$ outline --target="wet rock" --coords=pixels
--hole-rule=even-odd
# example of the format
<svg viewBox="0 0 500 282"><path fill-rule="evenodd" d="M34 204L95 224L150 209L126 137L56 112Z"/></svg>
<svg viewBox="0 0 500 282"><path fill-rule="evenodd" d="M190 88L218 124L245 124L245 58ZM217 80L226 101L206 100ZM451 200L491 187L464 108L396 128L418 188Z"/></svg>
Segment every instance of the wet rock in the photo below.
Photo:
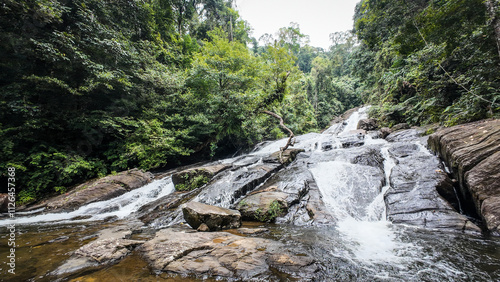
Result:
<svg viewBox="0 0 500 282"><path fill-rule="evenodd" d="M115 175L111 175L79 185L65 194L48 200L37 206L38 207L46 206L47 210L59 211L64 210L75 210L84 205L94 202L107 200L121 195L127 192L141 187L151 182L154 176L151 173L136 169L133 169L128 171L122 172Z"/></svg>
<svg viewBox="0 0 500 282"><path fill-rule="evenodd" d="M423 134L422 130L414 129L409 129L407 130L403 130L391 133L385 139L389 142L399 142L414 141L419 139Z"/></svg>
<svg viewBox="0 0 500 282"><path fill-rule="evenodd" d="M238 228L237 231L238 233L248 235L262 234L263 233L269 232L269 229L265 228Z"/></svg>
<svg viewBox="0 0 500 282"><path fill-rule="evenodd" d="M258 162L252 165L241 167L233 171L224 171L219 177L217 181L208 185L198 194L194 200L203 203L210 205L219 206L225 208L229 208L241 197L254 190L257 186L261 184L268 178L280 170L283 166L277 163L260 163Z"/></svg>
<svg viewBox="0 0 500 282"><path fill-rule="evenodd" d="M471 189L473 198L475 199L475 202L480 204L480 213L483 217L488 229L497 235L500 235L500 150L498 152L488 157L475 166L465 174L465 184Z"/></svg>
<svg viewBox="0 0 500 282"><path fill-rule="evenodd" d="M376 130L378 128L378 124L376 120L374 119L362 119L358 122L357 127L357 129L360 129L368 131Z"/></svg>
<svg viewBox="0 0 500 282"><path fill-rule="evenodd" d="M393 132L390 128L386 127L382 127L379 131L380 132L380 136L383 140L384 139Z"/></svg>
<svg viewBox="0 0 500 282"><path fill-rule="evenodd" d="M383 170L384 164L384 159L380 152L380 148L367 147L366 149L362 150L355 156L351 159L350 160L351 163L356 164L369 166L376 167L382 170Z"/></svg>
<svg viewBox="0 0 500 282"><path fill-rule="evenodd" d="M392 146L388 149L388 151L393 157L398 158L402 158L418 153L419 149L419 145L412 143L399 143L401 144L396 144Z"/></svg>
<svg viewBox="0 0 500 282"><path fill-rule="evenodd" d="M497 235L500 235L500 162L498 161L500 157L500 120L489 120L456 126L440 130L430 136L428 142L430 148L437 153L451 169L459 183L461 197L466 200L465 204L473 207L484 221L488 230Z"/></svg>
<svg viewBox="0 0 500 282"><path fill-rule="evenodd" d="M207 166L201 167L193 168L176 173L172 174L172 181L177 191L189 191L200 187L210 181L214 175L218 174L222 171L231 167L231 165L227 164L218 164L216 165Z"/></svg>
<svg viewBox="0 0 500 282"><path fill-rule="evenodd" d="M354 130L343 134L340 136L338 138L343 148L356 147L358 147L364 145L365 141L364 140L366 132L363 130Z"/></svg>
<svg viewBox="0 0 500 282"><path fill-rule="evenodd" d="M269 222L274 221L276 217L286 214L288 208L288 204L286 200L289 195L283 192L262 192L251 195L245 197L238 203L237 208L240 212L244 219L255 220L263 222Z"/></svg>
<svg viewBox="0 0 500 282"><path fill-rule="evenodd" d="M94 268L103 267L118 262L126 256L137 246L144 243L146 241L125 239L132 234L132 229L138 229L143 223L133 222L128 222L128 223L100 231L97 236L97 239L83 246L74 252L73 255L54 271L53 270L52 275L59 276L79 271L88 268Z"/></svg>
<svg viewBox="0 0 500 282"><path fill-rule="evenodd" d="M272 163L289 164L293 161L294 161L298 153L304 152L304 149L288 149L281 153L281 151L275 152L270 156L266 158L263 159L263 162L268 163Z"/></svg>
<svg viewBox="0 0 500 282"><path fill-rule="evenodd" d="M394 131L404 130L406 129L410 129L410 128L409 124L405 123L401 123L394 125L391 129Z"/></svg>
<svg viewBox="0 0 500 282"><path fill-rule="evenodd" d="M396 145L388 150L397 159L397 164L392 170L390 177L391 187L385 195L385 201L387 209L387 215L388 219L395 223L401 223L435 229L473 233L479 233L482 231L467 218L459 213L444 199L439 194L437 189L450 181L447 175L443 172L439 160L434 156L426 152L422 152L416 147L411 144L394 144Z"/></svg>
<svg viewBox="0 0 500 282"><path fill-rule="evenodd" d="M239 280L260 279L265 279L273 274L271 267L297 278L312 278L318 269L316 262L307 255L294 255L298 253L304 253L303 250L291 250L279 242L266 239L251 237L243 237L224 232L200 233L178 228L169 228L158 231L155 238L142 245L139 249L154 271L160 271L180 275L193 275L199 277L206 275L220 279L235 279Z"/></svg>
<svg viewBox="0 0 500 282"><path fill-rule="evenodd" d="M237 228L241 226L241 215L239 211L212 206L197 202L192 201L187 203L182 206L182 210L185 220L192 228L197 229L203 224L207 226L201 227L201 231L215 231L225 229Z"/></svg>
<svg viewBox="0 0 500 282"><path fill-rule="evenodd" d="M6 193L0 193L0 213L4 213L8 212L8 205L9 201L8 198L8 194Z"/></svg>

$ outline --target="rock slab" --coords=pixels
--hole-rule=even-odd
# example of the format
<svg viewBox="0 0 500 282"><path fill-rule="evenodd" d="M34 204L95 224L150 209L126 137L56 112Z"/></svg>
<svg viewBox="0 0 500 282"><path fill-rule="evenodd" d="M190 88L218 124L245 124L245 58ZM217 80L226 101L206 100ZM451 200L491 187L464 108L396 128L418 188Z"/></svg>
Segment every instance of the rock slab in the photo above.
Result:
<svg viewBox="0 0 500 282"><path fill-rule="evenodd" d="M487 120L452 127L440 130L430 136L428 142L429 147L438 154L451 169L459 182L461 195L466 202L472 203L477 212L482 218L488 230L496 235L500 235L500 124L500 120Z"/></svg>
<svg viewBox="0 0 500 282"><path fill-rule="evenodd" d="M233 279L244 281L252 280L263 281L276 269L291 276L296 279L307 280L312 278L319 268L314 259L307 255L303 255L304 250L291 250L282 243L264 238L244 237L224 232L215 232L205 233L179 228L168 228L158 231L155 238L142 245L139 249L143 256L154 271L160 271L180 275L193 275L199 277L206 277L206 275L219 279Z"/></svg>
<svg viewBox="0 0 500 282"><path fill-rule="evenodd" d="M182 212L187 223L194 229L203 228L199 231L213 231L237 228L241 226L241 215L239 211L227 209L215 206L208 205L201 203L192 201L182 205Z"/></svg>
<svg viewBox="0 0 500 282"><path fill-rule="evenodd" d="M75 210L84 205L94 202L107 200L121 195L127 192L141 187L151 182L153 178L153 174L137 169L133 169L113 175L111 175L95 180L89 181L78 186L66 193L57 197L48 200L37 207L42 207L44 206L49 210L59 211L64 210Z"/></svg>

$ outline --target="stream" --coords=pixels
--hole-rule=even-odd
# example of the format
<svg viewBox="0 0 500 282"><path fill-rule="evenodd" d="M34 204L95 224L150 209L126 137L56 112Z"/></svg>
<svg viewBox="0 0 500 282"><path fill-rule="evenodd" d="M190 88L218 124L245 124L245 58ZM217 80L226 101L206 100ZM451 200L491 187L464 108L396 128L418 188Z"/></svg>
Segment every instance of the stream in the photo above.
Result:
<svg viewBox="0 0 500 282"><path fill-rule="evenodd" d="M361 133L355 129L358 121L367 117L367 107L354 112L345 122L333 125L322 133L310 133L296 137L294 148L305 150L285 169L267 161L267 157L285 145L287 139L261 143L248 154L218 161L213 164L230 164L232 168L219 173L214 180L188 199L226 208L233 208L251 191L273 185L294 196L287 214L277 218L275 223L243 222L243 227L252 228L261 227L270 230L261 237L283 243L288 247L305 253L317 262L318 270L306 280L323 281L500 281L500 239L479 233L453 231L455 222L469 217L457 213L433 191L421 192L432 179L418 180L428 174L423 168L433 171L441 169L441 164L433 154L426 149L426 139L408 131L389 142L378 137L376 132ZM172 178L168 176L107 201L91 203L71 212L61 213L48 213L41 209L24 213L18 212L13 220L0 217L0 281L197 281L203 277L153 271L138 251L134 251L122 260L102 267L90 267L62 275L54 273L79 248L95 240L97 231L130 222L133 226L140 218L144 225L134 228L130 239L151 240L158 230L183 223L182 213L176 208L156 214L161 206L170 201L176 196ZM13 223L16 227L16 275L8 274L7 256L9 252L7 227ZM304 279L271 271L250 278L256 281L295 281ZM324 208L324 215L318 212L313 217L306 207L312 206L315 190L318 195L320 208ZM415 168L414 163L426 160L422 168ZM416 208L422 202L432 208ZM421 202L417 202L418 195L423 195ZM216 277L204 277L215 281ZM235 279L247 280L244 276Z"/></svg>

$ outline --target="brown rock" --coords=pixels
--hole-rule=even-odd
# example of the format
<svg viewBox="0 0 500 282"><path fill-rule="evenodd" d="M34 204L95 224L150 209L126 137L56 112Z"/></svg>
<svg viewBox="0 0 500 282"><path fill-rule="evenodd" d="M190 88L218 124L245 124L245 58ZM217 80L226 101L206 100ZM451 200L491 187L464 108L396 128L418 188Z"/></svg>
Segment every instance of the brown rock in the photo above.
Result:
<svg viewBox="0 0 500 282"><path fill-rule="evenodd" d="M439 155L452 170L458 180L462 197L473 204L476 210L481 216L486 224L487 229L500 236L500 161L500 120L490 120L461 125L440 130L430 136L428 141L429 147Z"/></svg>
<svg viewBox="0 0 500 282"><path fill-rule="evenodd" d="M306 254L296 255L294 253L303 253L303 251L291 251L282 243L266 239L251 237L244 237L224 232L212 232L208 233L194 232L185 229L169 228L158 231L155 238L142 245L139 249L154 271L160 271L183 275L196 275L200 277L204 275L209 275L240 280L256 279L260 277L264 280L272 272L270 266L297 278L311 277L318 268L314 260Z"/></svg>
<svg viewBox="0 0 500 282"><path fill-rule="evenodd" d="M358 122L357 127L357 129L360 129L368 131L376 130L378 127L377 121L374 119L362 119Z"/></svg>
<svg viewBox="0 0 500 282"><path fill-rule="evenodd" d="M241 215L239 211L227 209L219 207L207 205L202 203L192 201L183 205L182 210L185 220L192 228L196 229L200 228L204 231L213 231L227 229L237 228L241 226ZM201 227L202 223L206 225L206 227Z"/></svg>
<svg viewBox="0 0 500 282"><path fill-rule="evenodd" d="M393 132L390 128L386 127L384 127L379 130L381 138L384 139L390 134Z"/></svg>
<svg viewBox="0 0 500 282"><path fill-rule="evenodd" d="M225 164L221 164L217 165L207 166L188 169L174 174L172 176L172 181L177 191L189 191L200 187L208 182L212 177L226 169L232 166L231 165Z"/></svg>
<svg viewBox="0 0 500 282"><path fill-rule="evenodd" d="M121 195L127 192L141 187L149 183L153 179L153 175L151 173L136 169L133 169L128 171L122 172L115 175L111 175L95 180L89 181L74 188L67 193L51 199L37 206L45 206L49 210L62 210L71 209L75 210L84 205L94 202L107 200Z"/></svg>
<svg viewBox="0 0 500 282"><path fill-rule="evenodd" d="M0 211L1 213L5 213L8 212L8 203L9 205L8 194L6 193L0 193Z"/></svg>
<svg viewBox="0 0 500 282"><path fill-rule="evenodd" d="M247 196L238 203L237 208L241 213L243 217L251 220L255 220L264 222L268 222L272 221L277 217L286 214L288 207L287 199L290 195L288 193L280 192L262 192Z"/></svg>

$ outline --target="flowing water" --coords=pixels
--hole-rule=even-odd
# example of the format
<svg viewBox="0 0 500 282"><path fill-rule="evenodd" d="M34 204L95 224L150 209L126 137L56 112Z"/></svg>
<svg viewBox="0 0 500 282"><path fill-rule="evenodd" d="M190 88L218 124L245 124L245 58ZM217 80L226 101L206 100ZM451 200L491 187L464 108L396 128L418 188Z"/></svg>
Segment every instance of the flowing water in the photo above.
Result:
<svg viewBox="0 0 500 282"><path fill-rule="evenodd" d="M261 224L272 231L266 237L306 249L322 266L316 280L323 281L500 281L500 239L427 229L394 224L387 220L384 196L390 187L391 172L398 162L389 153L390 144L383 139L372 139L368 134L363 138L364 147L371 146L379 151L383 159L382 168L353 164L343 152L351 152L343 147L343 136L351 136L359 120L366 117L366 107L356 112L343 124L336 124L321 134L311 133L296 137L294 148L301 148L315 162L308 163L307 168L313 176L328 211L335 220L329 224L308 226ZM133 220L141 206L165 197L175 190L169 176L113 199L84 206L75 211L66 213L44 213L40 210L27 214L18 213L15 219L0 220L2 231L0 238L0 281L52 281L50 273L70 256L72 252L92 240L94 232L114 224L107 219L123 221ZM262 144L248 155L220 161L236 165L254 162L249 166L223 174L215 184L198 194L196 200L230 208L235 201L230 189L232 181L261 163L265 156L277 151L286 144L287 139ZM138 254L134 253L118 263L103 269L92 270L63 279L74 281L176 281L157 273L152 273ZM17 264L19 275L14 279L7 274L6 257L8 253L6 226L15 223L17 230ZM154 235L156 226L143 228L143 233L134 236L140 239L149 239ZM430 154L418 141L414 141L423 153ZM178 215L173 223L183 220Z"/></svg>

